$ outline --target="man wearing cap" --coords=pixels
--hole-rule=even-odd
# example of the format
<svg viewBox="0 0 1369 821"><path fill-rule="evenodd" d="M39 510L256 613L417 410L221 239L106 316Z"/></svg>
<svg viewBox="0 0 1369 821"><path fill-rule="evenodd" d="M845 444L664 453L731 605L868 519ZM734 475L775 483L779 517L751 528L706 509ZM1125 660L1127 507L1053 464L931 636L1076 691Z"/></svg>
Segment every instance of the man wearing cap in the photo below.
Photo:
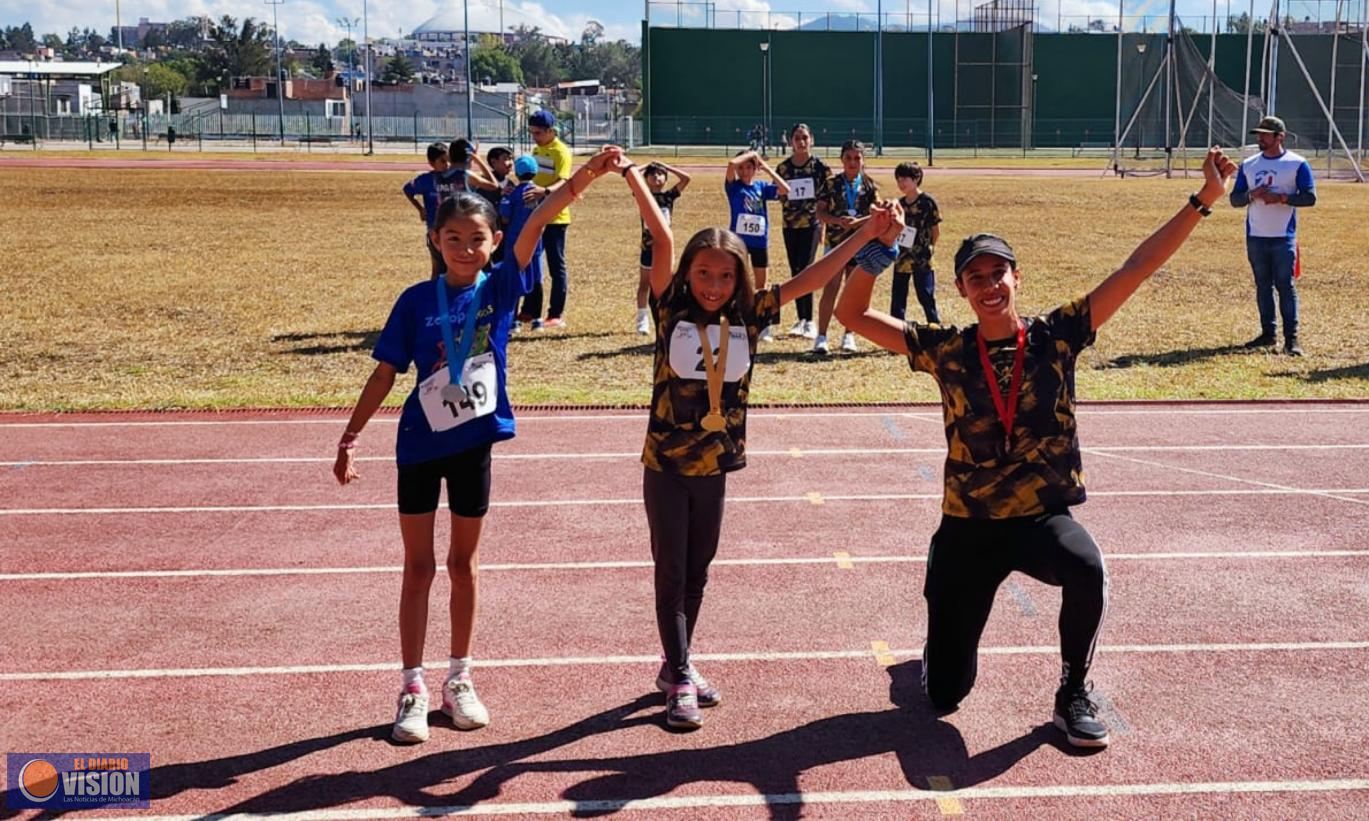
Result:
<svg viewBox="0 0 1369 821"><path fill-rule="evenodd" d="M1268 115L1252 130L1261 151L1242 162L1230 198L1233 207L1248 207L1246 225L1248 259L1253 270L1261 333L1245 344L1247 348L1266 348L1277 344L1274 291L1278 293L1278 307L1284 323L1284 350L1288 355L1301 356L1303 352L1298 339L1298 302L1294 272L1298 251L1296 233L1298 208L1310 207L1316 204L1315 184L1310 165L1303 157L1283 147L1286 130L1284 121Z"/></svg>
<svg viewBox="0 0 1369 821"><path fill-rule="evenodd" d="M543 240L552 283L550 301L545 322L541 319L544 289L540 278L536 281L533 291L525 297L518 315L518 322L530 322L532 330L564 327L563 315L568 291L568 275L566 263L566 239L571 220L570 209L566 208L554 216L544 229ZM539 172L527 194L528 201L536 203L565 183L572 173L572 155L570 149L559 138L556 131L557 121L550 111L541 108L529 117L529 133L536 144L531 153L538 163Z"/></svg>
<svg viewBox="0 0 1369 821"><path fill-rule="evenodd" d="M1203 164L1205 183L1115 271L1089 292L1041 316L1021 317L1015 303L1025 277L1012 249L1001 237L979 233L964 240L955 256L956 288L969 303L978 322L963 328L900 320L870 307L875 277L857 270L844 288L835 314L848 329L906 358L912 370L932 375L942 396L947 452L941 522L931 541L923 591L928 610L926 641L921 659L923 687L935 709L953 711L970 692L977 677L978 645L999 587L1013 571L1062 588L1059 630L1062 666L1052 719L1075 747L1102 748L1109 744L1109 729L1099 717L1088 679L1106 608L1108 589L1103 554L1086 529L1071 517L1070 508L1085 501L1085 484L1075 414L1075 362L1102 326L1153 272L1172 256L1225 191L1225 184L1237 166L1213 147Z"/></svg>

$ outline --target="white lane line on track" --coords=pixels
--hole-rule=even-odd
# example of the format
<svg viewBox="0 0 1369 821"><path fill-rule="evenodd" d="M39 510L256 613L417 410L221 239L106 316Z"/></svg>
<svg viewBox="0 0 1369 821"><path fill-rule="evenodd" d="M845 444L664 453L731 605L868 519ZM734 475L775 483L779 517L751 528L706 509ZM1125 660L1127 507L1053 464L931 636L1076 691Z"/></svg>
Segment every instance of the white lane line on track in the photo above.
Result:
<svg viewBox="0 0 1369 821"><path fill-rule="evenodd" d="M0 428L69 428L235 426L315 425L336 425L346 420L346 411L340 410L335 414L303 419L192 419L15 422L0 422ZM1369 404L1363 407L1316 407L1246 408L1242 407L1202 408L1167 407L1122 409L1092 408L1084 404L1077 409L1081 418L1097 416L1233 416L1294 414L1299 415L1319 414L1336 415L1369 414ZM748 415L748 419L793 419L894 416L942 421L941 410L929 404L925 410L885 410L775 411L753 410ZM617 420L646 421L646 410L628 413L608 412L600 414L574 413L517 415L519 423L573 422ZM374 418L370 424L397 424L398 416L389 415Z"/></svg>
<svg viewBox="0 0 1369 821"><path fill-rule="evenodd" d="M257 457L158 458L62 460L22 460L0 461L0 467L20 468L37 467L156 466L259 464L330 464L335 460L330 457L300 456L263 456ZM1302 451L1352 451L1369 450L1369 444L1340 444L1183 445L1163 445L1100 446L1083 448L1084 453L1106 456L1117 453L1152 452ZM760 457L786 457L797 458L821 456L945 455L945 447L909 448L791 448L780 450L749 450L748 455ZM640 451L605 452L567 453L495 453L494 461L537 461L638 460ZM361 456L353 458L355 462L394 463L392 456Z"/></svg>
<svg viewBox="0 0 1369 821"><path fill-rule="evenodd" d="M233 513L393 510L394 503L269 505L95 507L85 508L24 508L0 509L1 516ZM1351 494L1369 494L1369 488L1304 489L1242 488L1238 489L1102 491L1089 492L1091 498L1127 497L1314 496L1322 497ZM612 499L585 499L493 501L489 504L493 508L531 508L642 505L642 499L635 497ZM823 502L940 501L942 493L916 494L828 494L821 495ZM728 498L729 504L766 503L814 503L810 495L742 497Z"/></svg>
<svg viewBox="0 0 1369 821"><path fill-rule="evenodd" d="M57 581L242 577L354 575L401 573L403 566L377 566L244 568L210 568L0 573L0 582L31 581ZM1106 558L1110 561L1258 560L1287 559L1369 558L1369 550L1313 550L1309 551L1278 551L1126 553L1107 553ZM651 561L622 560L610 561L481 564L478 569L483 572L529 571L534 572L624 569L644 569L654 567ZM829 566L833 561L832 556L816 557L717 559L711 566L750 567L808 565ZM843 554L842 560L854 564L925 564L926 555L900 556L860 556Z"/></svg>
<svg viewBox="0 0 1369 821"><path fill-rule="evenodd" d="M30 672L0 672L0 681L28 681L138 679L314 674L348 672L393 672L399 664L398 660L378 663L202 668L158 668L111 670L73 670ZM1144 645L1140 644L1098 646L1098 652L1135 654L1309 652L1369 651L1369 641L1339 641L1335 642L1278 642L1167 644ZM625 665L659 665L659 654L601 656L481 659L479 665L482 669L501 668ZM696 660L714 662L770 662L857 659L868 662L871 649L867 647L847 650L777 652L693 653ZM1059 644L1032 646L980 647L979 654L992 656L1059 655ZM895 657L920 658L920 649L890 650ZM441 670L442 660L424 661L424 667Z"/></svg>
<svg viewBox="0 0 1369 821"><path fill-rule="evenodd" d="M1369 779L1325 779L1317 780L1199 782L1166 782L1084 785L977 786L948 790L851 790L769 794L759 793L663 796L647 798L533 802L493 802L471 805L442 805L310 810L296 813L164 815L106 816L105 821L278 821L361 821L365 819L396 819L465 816L546 815L600 815L613 812L789 806L859 805L864 804L939 802L949 800L999 801L1062 798L1135 798L1202 795L1216 796L1355 792L1369 790ZM545 761L534 768L555 773L557 761ZM853 807L848 812L860 812Z"/></svg>
<svg viewBox="0 0 1369 821"><path fill-rule="evenodd" d="M1300 489L1284 485L1225 474L1132 457L1103 452L1098 454L1106 458L1147 466L1176 471L1209 478L1213 478L1280 491L1296 491ZM1364 500L1335 495L1335 492L1314 492L1315 495L1356 504L1369 505L1369 499Z"/></svg>

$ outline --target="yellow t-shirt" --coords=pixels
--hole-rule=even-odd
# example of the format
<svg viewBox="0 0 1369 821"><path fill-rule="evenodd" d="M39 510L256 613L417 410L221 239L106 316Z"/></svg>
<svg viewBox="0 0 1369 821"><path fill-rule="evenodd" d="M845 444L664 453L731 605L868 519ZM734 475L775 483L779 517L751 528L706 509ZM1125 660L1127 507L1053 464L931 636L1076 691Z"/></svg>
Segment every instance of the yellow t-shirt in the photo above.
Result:
<svg viewBox="0 0 1369 821"><path fill-rule="evenodd" d="M535 145L531 154L538 161L539 172L533 179L534 184L544 188L554 184L560 180L568 180L572 173L572 155L570 149L558 137L546 146ZM566 208L553 217L548 224L569 224L571 220L570 209Z"/></svg>

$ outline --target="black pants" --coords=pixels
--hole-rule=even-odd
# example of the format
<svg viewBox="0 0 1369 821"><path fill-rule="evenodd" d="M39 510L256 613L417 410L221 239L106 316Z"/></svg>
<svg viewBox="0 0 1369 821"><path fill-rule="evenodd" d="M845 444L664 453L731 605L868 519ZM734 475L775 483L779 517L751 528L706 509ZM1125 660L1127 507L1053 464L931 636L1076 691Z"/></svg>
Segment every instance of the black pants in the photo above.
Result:
<svg viewBox="0 0 1369 821"><path fill-rule="evenodd" d="M566 260L566 243L569 224L554 224L545 226L542 237L551 281L551 292L547 315L548 319L561 317L564 312L568 291L568 276ZM520 312L520 318L528 320L539 318L543 309L544 291L542 282L539 276L533 289L523 300Z"/></svg>
<svg viewBox="0 0 1369 821"><path fill-rule="evenodd" d="M940 324L935 298L935 277L932 268L920 268L911 273L893 272L890 315L903 320L905 316L910 280L915 286L917 298L924 311L928 324Z"/></svg>
<svg viewBox="0 0 1369 821"><path fill-rule="evenodd" d="M1012 571L1019 571L1047 584L1064 588L1059 623L1063 668L1061 685L1083 685L1089 670L1106 609L1107 577L1102 554L1088 532L1065 511L1031 517L997 520L976 520L944 516L931 544L924 593L928 607L928 634L922 657L923 687L935 707L952 710L970 691L977 675L977 650L997 589Z"/></svg>
<svg viewBox="0 0 1369 821"><path fill-rule="evenodd" d="M711 563L717 551L724 509L726 476L690 477L644 469L643 490L655 568L654 576L656 619L668 670L674 675L674 684L686 681L692 635L696 626Z"/></svg>
<svg viewBox="0 0 1369 821"><path fill-rule="evenodd" d="M788 261L791 271L791 278L799 274L813 263L816 257L821 233L821 226L816 225L805 228L783 228L782 233ZM809 321L813 320L813 299L811 294L806 294L794 300L799 320Z"/></svg>

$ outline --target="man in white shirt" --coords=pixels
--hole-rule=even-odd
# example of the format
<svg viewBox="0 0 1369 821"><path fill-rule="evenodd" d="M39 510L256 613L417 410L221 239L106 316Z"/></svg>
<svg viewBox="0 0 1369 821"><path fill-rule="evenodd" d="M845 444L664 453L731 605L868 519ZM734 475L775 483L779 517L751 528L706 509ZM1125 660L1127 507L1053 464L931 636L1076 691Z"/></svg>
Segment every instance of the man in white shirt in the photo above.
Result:
<svg viewBox="0 0 1369 821"><path fill-rule="evenodd" d="M1284 121L1268 115L1252 130L1262 151L1242 162L1230 199L1233 207L1248 207L1246 225L1248 259L1253 270L1261 329L1260 335L1246 344L1247 348L1262 348L1274 346L1277 342L1274 292L1278 293L1278 308L1284 324L1284 350L1289 356L1303 355L1298 336L1298 303L1294 274L1298 251L1296 234L1297 220L1296 209L1314 206L1316 202L1315 185L1310 166L1303 157L1283 147L1286 130Z"/></svg>

